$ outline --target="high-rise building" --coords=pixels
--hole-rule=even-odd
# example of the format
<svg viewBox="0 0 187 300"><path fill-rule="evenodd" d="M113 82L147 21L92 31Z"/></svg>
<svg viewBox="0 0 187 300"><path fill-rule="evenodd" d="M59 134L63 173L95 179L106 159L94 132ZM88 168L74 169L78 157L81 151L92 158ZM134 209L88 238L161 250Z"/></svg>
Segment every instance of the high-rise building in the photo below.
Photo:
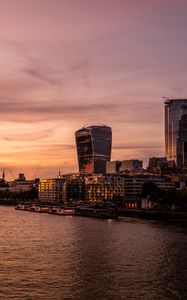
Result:
<svg viewBox="0 0 187 300"><path fill-rule="evenodd" d="M167 99L165 102L165 153L167 160L174 160L176 163L177 157L177 140L179 133L179 124L181 120L182 115L187 114L187 99Z"/></svg>
<svg viewBox="0 0 187 300"><path fill-rule="evenodd" d="M187 114L183 114L185 115L182 115L181 120L179 123L179 129L177 143L177 165L182 168L187 168Z"/></svg>
<svg viewBox="0 0 187 300"><path fill-rule="evenodd" d="M112 132L111 128L105 125L91 125L91 126L80 128L75 134L77 149L78 161L79 167L79 171L81 174L92 173L106 173L106 162L110 160L111 154L112 136Z"/></svg>

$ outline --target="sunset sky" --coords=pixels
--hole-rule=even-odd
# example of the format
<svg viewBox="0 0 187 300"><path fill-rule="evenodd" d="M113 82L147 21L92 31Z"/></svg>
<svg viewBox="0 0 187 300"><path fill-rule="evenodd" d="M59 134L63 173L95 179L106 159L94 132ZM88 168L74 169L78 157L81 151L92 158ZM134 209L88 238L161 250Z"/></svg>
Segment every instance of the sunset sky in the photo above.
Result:
<svg viewBox="0 0 187 300"><path fill-rule="evenodd" d="M0 0L0 120L1 124L0 145L0 169L5 171L7 179L12 179L20 172L24 172L27 178L39 177L43 178L56 176L60 168L62 173L77 172L78 168L74 132L85 124L102 123L112 127L113 137L112 160L133 159L143 159L146 167L147 157L164 155L164 108L162 96L173 98L187 98L187 0Z"/></svg>

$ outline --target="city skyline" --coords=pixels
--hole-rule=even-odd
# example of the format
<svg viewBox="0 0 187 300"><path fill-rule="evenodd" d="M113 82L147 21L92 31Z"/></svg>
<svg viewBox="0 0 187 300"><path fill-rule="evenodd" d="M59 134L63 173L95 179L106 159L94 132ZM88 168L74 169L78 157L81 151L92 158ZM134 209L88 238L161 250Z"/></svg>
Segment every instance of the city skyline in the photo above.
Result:
<svg viewBox="0 0 187 300"><path fill-rule="evenodd" d="M1 63L0 78L1 136L0 168L5 170L6 178L10 179L18 173L23 171L27 178L39 177L43 178L56 176L59 169L64 173L77 172L78 167L74 132L85 124L100 123L106 124L112 128L113 134L112 160L134 159L138 158L146 164L149 157L156 156L164 156L164 101L161 96L172 98L186 98L187 94L186 82L187 74L186 48L187 44L187 2L183 0L179 1L171 0L160 1L144 0L139 1L117 0L97 0L89 3L83 0L70 1L64 0L34 0L30 1L16 0L0 0L0 59Z"/></svg>

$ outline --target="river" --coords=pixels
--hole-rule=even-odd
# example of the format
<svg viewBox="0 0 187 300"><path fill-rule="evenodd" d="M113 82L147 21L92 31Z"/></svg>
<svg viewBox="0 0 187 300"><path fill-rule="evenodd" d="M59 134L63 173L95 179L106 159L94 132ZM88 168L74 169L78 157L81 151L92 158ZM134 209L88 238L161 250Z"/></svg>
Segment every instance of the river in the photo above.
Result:
<svg viewBox="0 0 187 300"><path fill-rule="evenodd" d="M79 217L67 217L18 211L12 207L0 206L0 299L57 300L69 299L82 300L100 300L105 299L109 300L142 299L168 300L187 299L187 223L154 221L128 218L119 218L119 220L107 220Z"/></svg>

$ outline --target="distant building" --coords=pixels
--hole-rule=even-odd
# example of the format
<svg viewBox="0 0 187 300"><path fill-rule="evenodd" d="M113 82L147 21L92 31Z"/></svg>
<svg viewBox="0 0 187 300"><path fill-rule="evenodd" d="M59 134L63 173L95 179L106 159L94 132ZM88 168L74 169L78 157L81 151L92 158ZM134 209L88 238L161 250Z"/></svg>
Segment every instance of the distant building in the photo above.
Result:
<svg viewBox="0 0 187 300"><path fill-rule="evenodd" d="M82 174L93 173L106 173L106 162L110 160L111 155L112 135L112 131L110 127L103 125L92 125L90 126L81 128L80 130L76 131L75 135L76 139L77 152L79 168L79 172Z"/></svg>
<svg viewBox="0 0 187 300"><path fill-rule="evenodd" d="M18 178L13 181L9 181L8 183L9 187L9 190L13 192L17 192L28 191L35 187L37 190L40 179L38 178L33 179L28 181L23 173L19 173Z"/></svg>
<svg viewBox="0 0 187 300"><path fill-rule="evenodd" d="M143 162L141 160L135 159L137 160L134 159L130 160L124 160L123 159L122 164L120 168L120 172L125 173L131 173L133 174L138 173L142 173L143 171Z"/></svg>
<svg viewBox="0 0 187 300"><path fill-rule="evenodd" d="M177 143L177 165L184 170L185 168L187 171L187 114L183 114L185 115L182 115L181 120L179 123L179 127Z"/></svg>
<svg viewBox="0 0 187 300"><path fill-rule="evenodd" d="M166 175L167 174L171 174L176 173L176 165L174 160L172 161L167 161L166 157L151 157L153 158L149 158L149 163L147 169L150 173Z"/></svg>
<svg viewBox="0 0 187 300"><path fill-rule="evenodd" d="M107 162L106 167L106 173L109 174L118 173L125 174L129 174L127 173L133 174L142 173L143 171L143 162L140 160L133 160L134 159L130 160L114 161Z"/></svg>
<svg viewBox="0 0 187 300"><path fill-rule="evenodd" d="M147 169L147 170L151 172L160 174L161 172L161 165L167 161L166 157L152 157L150 158L149 159L149 163Z"/></svg>
<svg viewBox="0 0 187 300"><path fill-rule="evenodd" d="M169 99L165 101L165 153L167 160L174 160L176 163L177 157L177 140L179 133L179 124L181 120L182 115L187 114L187 99Z"/></svg>
<svg viewBox="0 0 187 300"><path fill-rule="evenodd" d="M2 173L2 178L0 178L0 189L2 187L3 188L7 188L8 186L8 182L5 181L5 174L4 169Z"/></svg>
<svg viewBox="0 0 187 300"><path fill-rule="evenodd" d="M14 180L17 182L21 182L26 181L26 177L25 177L24 173L19 173L18 178Z"/></svg>
<svg viewBox="0 0 187 300"><path fill-rule="evenodd" d="M122 164L122 162L117 160L118 161L110 161L106 162L106 173L109 174L113 174L120 173L120 168Z"/></svg>

